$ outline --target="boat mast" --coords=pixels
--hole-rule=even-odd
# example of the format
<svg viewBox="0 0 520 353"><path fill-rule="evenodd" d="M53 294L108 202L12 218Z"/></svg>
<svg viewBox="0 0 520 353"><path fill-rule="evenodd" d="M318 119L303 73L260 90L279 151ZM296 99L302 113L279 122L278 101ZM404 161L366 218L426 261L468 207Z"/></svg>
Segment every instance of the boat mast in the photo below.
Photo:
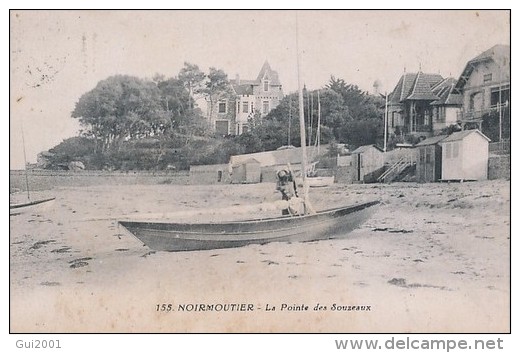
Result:
<svg viewBox="0 0 520 353"><path fill-rule="evenodd" d="M387 143L388 117L388 95L386 91L385 94L385 105L384 124L384 150L382 151L386 152L387 148Z"/></svg>
<svg viewBox="0 0 520 353"><path fill-rule="evenodd" d="M288 137L288 141L287 146L290 146L291 144L291 131L292 109L292 98L290 94L289 97L289 120Z"/></svg>
<svg viewBox="0 0 520 353"><path fill-rule="evenodd" d="M303 94L301 84L302 81L301 76L300 62L301 60L300 56L301 56L299 48L298 21L298 14L296 11L296 39L297 61L298 83L299 103L300 137L301 149L302 153L301 168L301 172L303 183L303 196L304 202L307 206L307 178L306 174L307 166L307 160L306 141L305 130L304 107Z"/></svg>
<svg viewBox="0 0 520 353"><path fill-rule="evenodd" d="M308 107L309 127L309 135L308 139L309 143L309 147L312 146L312 142L313 124L313 96L312 92L307 91L308 96L308 98L310 94L310 106L308 101Z"/></svg>
<svg viewBox="0 0 520 353"><path fill-rule="evenodd" d="M316 142L315 144L317 148L318 146L318 152L315 154L318 156L320 155L321 131L321 126L320 128L321 120L321 113L320 94L320 90L318 90L318 125L316 128Z"/></svg>
<svg viewBox="0 0 520 353"><path fill-rule="evenodd" d="M26 183L27 197L29 201L30 199L30 195L28 178L27 163L26 153L25 142L23 126L23 122L21 120L21 130L23 149L24 162L25 178Z"/></svg>

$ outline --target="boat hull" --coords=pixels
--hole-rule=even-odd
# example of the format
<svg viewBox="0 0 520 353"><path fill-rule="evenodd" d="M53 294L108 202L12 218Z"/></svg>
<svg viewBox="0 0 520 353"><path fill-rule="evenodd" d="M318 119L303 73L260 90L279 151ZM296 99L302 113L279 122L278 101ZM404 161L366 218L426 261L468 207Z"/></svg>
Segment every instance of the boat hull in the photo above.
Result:
<svg viewBox="0 0 520 353"><path fill-rule="evenodd" d="M54 198L48 198L46 199L38 200L24 203L16 204L10 204L9 210L10 212L10 216L12 215L16 215L29 212L33 212L48 206L56 199Z"/></svg>
<svg viewBox="0 0 520 353"><path fill-rule="evenodd" d="M328 177L307 177L306 180L310 188L311 187L323 187L330 186L334 184L334 178L335 177L332 176Z"/></svg>
<svg viewBox="0 0 520 353"><path fill-rule="evenodd" d="M276 218L217 223L176 223L120 221L120 224L152 250L163 251L184 251L203 250L238 247L254 244L263 244L271 242L301 242L343 237L370 217L378 201L319 212L315 214L302 216L284 216Z"/></svg>

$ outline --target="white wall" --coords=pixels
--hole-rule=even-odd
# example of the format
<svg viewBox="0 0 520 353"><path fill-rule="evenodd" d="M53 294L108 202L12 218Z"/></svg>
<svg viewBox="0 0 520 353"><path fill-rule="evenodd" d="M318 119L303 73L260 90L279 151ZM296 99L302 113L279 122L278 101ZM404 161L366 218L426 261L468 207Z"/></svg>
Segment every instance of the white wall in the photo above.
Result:
<svg viewBox="0 0 520 353"><path fill-rule="evenodd" d="M457 114L461 109L462 108L454 107L446 107L446 112L445 125L448 126L449 126L456 123L457 121Z"/></svg>
<svg viewBox="0 0 520 353"><path fill-rule="evenodd" d="M461 146L461 141L455 141L451 142L445 142L441 144L442 148L442 179L446 180L457 179L463 179L464 177L462 173L462 163L464 152ZM457 148L458 145L458 153L454 158L454 149Z"/></svg>
<svg viewBox="0 0 520 353"><path fill-rule="evenodd" d="M488 142L479 133L472 133L461 140L441 143L443 156L442 165L442 179L447 180L459 179L474 180L486 180L488 169ZM454 157L454 151L457 147L458 145L458 153Z"/></svg>
<svg viewBox="0 0 520 353"><path fill-rule="evenodd" d="M463 148L465 157L463 160L463 171L464 179L477 180L486 180L488 172L488 163L489 151L488 142L483 140L485 139L477 133L473 133L465 138L463 141Z"/></svg>

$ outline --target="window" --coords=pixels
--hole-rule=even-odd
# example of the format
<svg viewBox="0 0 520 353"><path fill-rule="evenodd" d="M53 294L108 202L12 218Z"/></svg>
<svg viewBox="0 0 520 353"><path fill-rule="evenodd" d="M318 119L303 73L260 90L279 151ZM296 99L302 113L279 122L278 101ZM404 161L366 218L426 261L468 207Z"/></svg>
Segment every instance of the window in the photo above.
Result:
<svg viewBox="0 0 520 353"><path fill-rule="evenodd" d="M395 113L397 112L392 112L391 121L391 127L394 128L395 126Z"/></svg>
<svg viewBox="0 0 520 353"><path fill-rule="evenodd" d="M264 80L263 83L263 88L264 92L268 92L269 90L269 82L268 80Z"/></svg>
<svg viewBox="0 0 520 353"><path fill-rule="evenodd" d="M484 83L489 82L493 81L492 80L492 74L490 73L488 74L484 74L483 79L484 77Z"/></svg>
<svg viewBox="0 0 520 353"><path fill-rule="evenodd" d="M429 164L430 162L431 164L431 154L428 152L426 152L426 158L425 162Z"/></svg>
<svg viewBox="0 0 520 353"><path fill-rule="evenodd" d="M424 162L424 158L425 152L423 148L422 148L419 150L420 154L420 158L419 158L421 163Z"/></svg>
<svg viewBox="0 0 520 353"><path fill-rule="evenodd" d="M249 102L243 102L243 113L248 113L249 111Z"/></svg>
<svg viewBox="0 0 520 353"><path fill-rule="evenodd" d="M249 125L243 125L242 128L242 133L247 133L249 131L248 126Z"/></svg>
<svg viewBox="0 0 520 353"><path fill-rule="evenodd" d="M504 107L506 104L506 102L509 102L510 96L510 86L508 85L504 85L504 86L492 88L491 91L491 107L496 108L500 101L500 106Z"/></svg>
<svg viewBox="0 0 520 353"><path fill-rule="evenodd" d="M439 107L435 108L436 121L439 122L445 122L446 114L446 112L445 107L441 106L437 106Z"/></svg>
<svg viewBox="0 0 520 353"><path fill-rule="evenodd" d="M226 113L227 111L226 102L219 102L218 105L218 113Z"/></svg>
<svg viewBox="0 0 520 353"><path fill-rule="evenodd" d="M262 110L263 114L268 114L270 110L269 101L263 101L263 106L262 104L263 109Z"/></svg>

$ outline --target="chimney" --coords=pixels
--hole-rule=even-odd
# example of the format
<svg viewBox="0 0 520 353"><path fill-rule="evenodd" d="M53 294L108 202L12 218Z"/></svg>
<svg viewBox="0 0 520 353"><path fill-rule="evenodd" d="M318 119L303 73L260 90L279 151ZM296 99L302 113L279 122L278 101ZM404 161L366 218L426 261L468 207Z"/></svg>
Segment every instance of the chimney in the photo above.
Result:
<svg viewBox="0 0 520 353"><path fill-rule="evenodd" d="M236 74L235 80L236 84L236 85L240 85L240 78L239 74Z"/></svg>

